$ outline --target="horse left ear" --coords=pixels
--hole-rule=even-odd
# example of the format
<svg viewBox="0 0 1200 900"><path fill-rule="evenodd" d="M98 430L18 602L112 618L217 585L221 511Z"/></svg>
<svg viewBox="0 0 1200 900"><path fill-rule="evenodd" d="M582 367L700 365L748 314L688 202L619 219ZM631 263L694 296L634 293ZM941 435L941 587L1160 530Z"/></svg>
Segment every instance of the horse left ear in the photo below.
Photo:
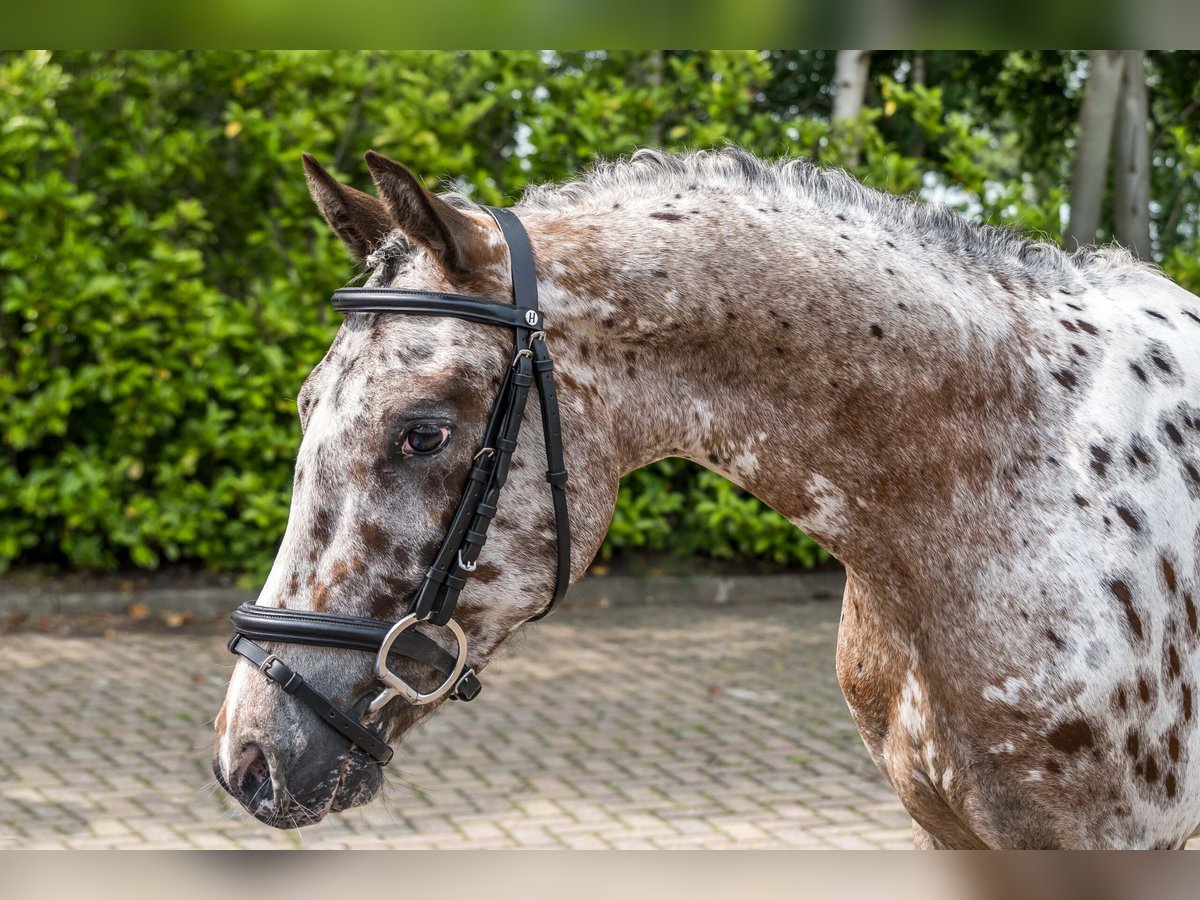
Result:
<svg viewBox="0 0 1200 900"><path fill-rule="evenodd" d="M373 151L367 151L365 158L380 197L392 218L409 239L423 246L436 257L449 272L468 273L485 260L490 240L487 228L426 189L406 167Z"/></svg>

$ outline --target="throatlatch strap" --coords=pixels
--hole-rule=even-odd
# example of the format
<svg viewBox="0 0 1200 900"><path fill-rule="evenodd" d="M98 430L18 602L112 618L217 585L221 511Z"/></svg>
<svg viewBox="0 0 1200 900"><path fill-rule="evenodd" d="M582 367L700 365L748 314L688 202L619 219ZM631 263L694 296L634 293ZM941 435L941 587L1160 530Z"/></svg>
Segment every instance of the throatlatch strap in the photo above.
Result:
<svg viewBox="0 0 1200 900"><path fill-rule="evenodd" d="M550 603L529 621L541 619L553 611L566 592L570 577L571 557L571 545L568 509L566 499L566 486L568 478L562 446L561 421L555 383L553 377L553 364L544 341L534 341L532 345L534 370L540 395L544 440L548 467L546 477L550 485L555 519L558 546L555 589Z"/></svg>
<svg viewBox="0 0 1200 900"><path fill-rule="evenodd" d="M562 444L561 418L553 373L553 365L545 340L534 339L528 344L533 356L533 369L540 398L544 439L548 466L546 477L551 487L558 550L554 593L546 607L529 621L535 621L549 615L565 594L569 582L571 567L571 547L568 508L566 498L567 473ZM508 245L511 265L515 306L536 311L540 320L535 263L529 238L518 217L510 210L484 206L496 221Z"/></svg>

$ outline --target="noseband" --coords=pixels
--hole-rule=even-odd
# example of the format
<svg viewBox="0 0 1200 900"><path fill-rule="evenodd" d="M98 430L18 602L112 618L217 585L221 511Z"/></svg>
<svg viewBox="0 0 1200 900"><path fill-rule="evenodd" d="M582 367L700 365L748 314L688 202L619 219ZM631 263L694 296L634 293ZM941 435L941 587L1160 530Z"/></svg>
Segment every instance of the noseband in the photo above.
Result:
<svg viewBox="0 0 1200 900"><path fill-rule="evenodd" d="M515 450L530 388L536 384L540 399L545 448L557 536L556 586L548 605L529 621L545 617L558 603L567 589L570 572L570 540L559 408L538 296L532 249L527 235L517 216L509 210L485 207L499 226L510 252L514 304L452 294L373 288L335 290L332 303L338 312L395 313L454 317L481 324L511 328L514 335L513 357L507 368L463 492L446 535L412 600L407 613L396 622L244 604L231 615L236 633L227 646L315 712L326 723L381 764L388 764L394 751L351 713L342 710L255 640L360 650L375 653L374 675L383 688L365 707L373 715L398 696L415 705L429 704L447 695L469 702L482 688L474 670L467 666L468 644L461 627L452 618L460 595L484 545ZM415 689L389 668L389 659L406 659L426 665L446 676L439 686L426 694ZM452 635L455 647L449 652L429 635L411 629L422 623L443 628Z"/></svg>

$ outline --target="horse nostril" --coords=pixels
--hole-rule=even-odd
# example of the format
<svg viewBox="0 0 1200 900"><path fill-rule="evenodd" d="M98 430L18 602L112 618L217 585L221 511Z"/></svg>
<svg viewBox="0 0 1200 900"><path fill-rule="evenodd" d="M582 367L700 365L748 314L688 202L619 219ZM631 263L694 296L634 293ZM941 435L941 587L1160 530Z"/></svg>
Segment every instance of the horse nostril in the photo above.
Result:
<svg viewBox="0 0 1200 900"><path fill-rule="evenodd" d="M271 781L270 766L264 753L258 744L252 742L244 748L231 779L231 783L238 798L249 808L270 803L273 799L273 787Z"/></svg>

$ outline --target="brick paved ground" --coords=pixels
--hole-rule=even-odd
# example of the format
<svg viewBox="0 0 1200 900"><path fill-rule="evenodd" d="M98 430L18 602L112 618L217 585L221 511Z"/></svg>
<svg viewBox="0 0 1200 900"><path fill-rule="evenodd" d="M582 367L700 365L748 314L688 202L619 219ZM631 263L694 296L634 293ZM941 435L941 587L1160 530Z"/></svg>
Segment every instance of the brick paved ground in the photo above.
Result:
<svg viewBox="0 0 1200 900"><path fill-rule="evenodd" d="M909 847L909 820L864 751L836 684L833 669L838 603L691 608L683 606L568 609L536 627L486 672L486 692L471 706L449 705L398 751L387 795L370 807L342 814L303 832L277 832L253 822L212 785L209 769L211 726L232 663L221 638L208 634L127 635L104 639L28 635L0 640L0 847L630 847Z"/></svg>

